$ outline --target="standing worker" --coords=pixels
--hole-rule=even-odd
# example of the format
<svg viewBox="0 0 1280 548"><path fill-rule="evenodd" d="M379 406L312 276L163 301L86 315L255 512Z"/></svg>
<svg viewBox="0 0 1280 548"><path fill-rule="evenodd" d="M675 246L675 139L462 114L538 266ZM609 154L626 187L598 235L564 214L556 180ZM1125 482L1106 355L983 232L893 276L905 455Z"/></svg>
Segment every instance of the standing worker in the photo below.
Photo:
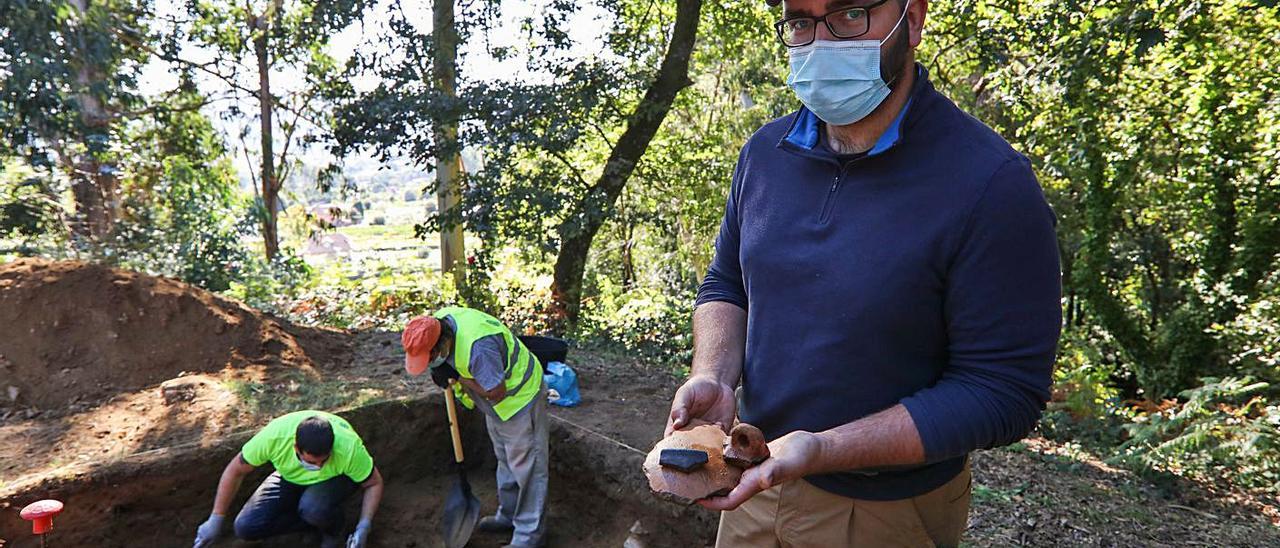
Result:
<svg viewBox="0 0 1280 548"><path fill-rule="evenodd" d="M452 379L457 381L452 389L466 408L479 407L483 413L497 460L498 509L496 515L484 517L477 525L478 531L494 533L512 532L510 547L541 547L546 543L545 510L548 480L548 425L547 394L541 363L510 330L494 317L477 310L461 307L448 307L436 311L433 315L414 318L406 326L402 336L408 374L417 376L428 370L434 383L447 390Z"/></svg>
<svg viewBox="0 0 1280 548"><path fill-rule="evenodd" d="M344 522L342 504L353 493L363 489L361 516L356 529L347 539L346 548L364 548L383 492L383 480L363 442L344 418L322 411L306 410L288 414L275 419L250 439L225 468L218 485L212 514L197 530L194 548L211 547L221 533L225 516L244 477L257 467L270 462L275 469L259 486L235 519L234 532L242 540L257 540L288 533L312 530L320 532L322 548L341 547Z"/></svg>
<svg viewBox="0 0 1280 548"><path fill-rule="evenodd" d="M1061 319L1059 266L1053 215L1026 157L935 89L914 56L924 31L928 0L767 0L783 8L774 30L789 56L789 84L804 107L762 127L743 145L731 184L714 259L701 286L693 319L694 351L690 376L674 395L666 433L699 419L728 426L736 416L764 431L773 457L744 472L741 483L726 496L702 500L703 507L722 511L716 546L957 546L965 529L971 492L968 452L1016 442L1034 427L1048 397Z"/></svg>

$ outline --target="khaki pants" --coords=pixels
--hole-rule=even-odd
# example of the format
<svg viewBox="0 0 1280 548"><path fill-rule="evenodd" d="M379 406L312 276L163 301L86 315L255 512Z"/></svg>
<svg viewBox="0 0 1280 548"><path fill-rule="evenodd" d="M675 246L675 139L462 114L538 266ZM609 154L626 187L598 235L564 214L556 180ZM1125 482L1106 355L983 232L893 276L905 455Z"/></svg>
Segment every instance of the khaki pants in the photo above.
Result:
<svg viewBox="0 0 1280 548"><path fill-rule="evenodd" d="M803 480L797 480L761 492L734 511L721 513L716 548L762 547L779 548L822 547L878 547L957 546L966 527L971 493L971 473L967 464L959 475L937 489L913 498L894 501L870 501L847 498L824 491Z"/></svg>

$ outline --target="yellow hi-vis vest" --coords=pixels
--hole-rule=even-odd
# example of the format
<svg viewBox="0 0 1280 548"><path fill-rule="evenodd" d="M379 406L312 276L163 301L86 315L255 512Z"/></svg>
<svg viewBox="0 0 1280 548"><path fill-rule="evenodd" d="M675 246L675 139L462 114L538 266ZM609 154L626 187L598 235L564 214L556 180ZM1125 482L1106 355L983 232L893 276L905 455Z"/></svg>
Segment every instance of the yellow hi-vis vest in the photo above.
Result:
<svg viewBox="0 0 1280 548"><path fill-rule="evenodd" d="M538 395L543 381L543 368L539 361L511 331L497 319L481 311L462 307L447 307L436 311L433 316L440 320L451 318L456 328L453 353L454 366L462 378L475 379L469 370L471 349L474 342L491 335L501 335L505 342L508 354L504 370L504 382L507 393L504 399L494 404L494 410L501 420L505 421L522 409ZM455 394L467 409L474 408L474 404L458 383L454 385Z"/></svg>

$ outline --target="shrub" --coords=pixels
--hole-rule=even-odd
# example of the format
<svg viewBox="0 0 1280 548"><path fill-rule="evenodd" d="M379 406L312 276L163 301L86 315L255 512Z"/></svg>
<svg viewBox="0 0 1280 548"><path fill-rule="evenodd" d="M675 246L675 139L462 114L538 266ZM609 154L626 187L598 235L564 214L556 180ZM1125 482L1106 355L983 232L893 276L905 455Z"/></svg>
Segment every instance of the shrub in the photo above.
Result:
<svg viewBox="0 0 1280 548"><path fill-rule="evenodd" d="M271 263L256 257L246 262L237 280L232 282L225 294L256 308L278 314L283 311L283 305L302 287L313 277L313 270L291 248L281 248L277 257Z"/></svg>
<svg viewBox="0 0 1280 548"><path fill-rule="evenodd" d="M456 291L450 277L442 277L434 270L422 271L412 268L398 270L380 265L372 276L350 275L339 266L320 276L283 307L281 312L292 320L307 324L344 328L377 328L398 330L412 317L426 313L440 307L457 303Z"/></svg>
<svg viewBox="0 0 1280 548"><path fill-rule="evenodd" d="M1137 418L1126 429L1131 437L1120 449L1120 454L1112 460L1173 472L1207 481L1225 480L1242 487L1263 489L1274 493L1280 489L1280 405L1271 405L1266 397L1270 384L1245 378L1204 378L1202 386L1182 392L1183 402Z"/></svg>
<svg viewBox="0 0 1280 548"><path fill-rule="evenodd" d="M619 346L639 356L655 360L665 365L676 367L689 364L692 357L692 340L691 323L693 308L693 298L676 297L654 290L634 290L620 297L616 304L621 305L614 311L604 307L589 307L579 326L580 335L589 343Z"/></svg>

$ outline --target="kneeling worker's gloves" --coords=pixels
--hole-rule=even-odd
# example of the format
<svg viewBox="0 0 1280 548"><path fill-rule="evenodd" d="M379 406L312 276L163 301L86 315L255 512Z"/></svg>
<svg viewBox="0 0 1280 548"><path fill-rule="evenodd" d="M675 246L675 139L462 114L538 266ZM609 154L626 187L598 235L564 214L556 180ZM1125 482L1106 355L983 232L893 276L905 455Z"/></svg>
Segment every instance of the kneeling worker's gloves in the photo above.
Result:
<svg viewBox="0 0 1280 548"><path fill-rule="evenodd" d="M362 520L358 524L356 529L349 537L345 548L365 548L371 527L370 521Z"/></svg>
<svg viewBox="0 0 1280 548"><path fill-rule="evenodd" d="M213 545L220 535L224 518L224 516L211 514L207 520L198 527L196 537L194 543L193 548L205 548Z"/></svg>

